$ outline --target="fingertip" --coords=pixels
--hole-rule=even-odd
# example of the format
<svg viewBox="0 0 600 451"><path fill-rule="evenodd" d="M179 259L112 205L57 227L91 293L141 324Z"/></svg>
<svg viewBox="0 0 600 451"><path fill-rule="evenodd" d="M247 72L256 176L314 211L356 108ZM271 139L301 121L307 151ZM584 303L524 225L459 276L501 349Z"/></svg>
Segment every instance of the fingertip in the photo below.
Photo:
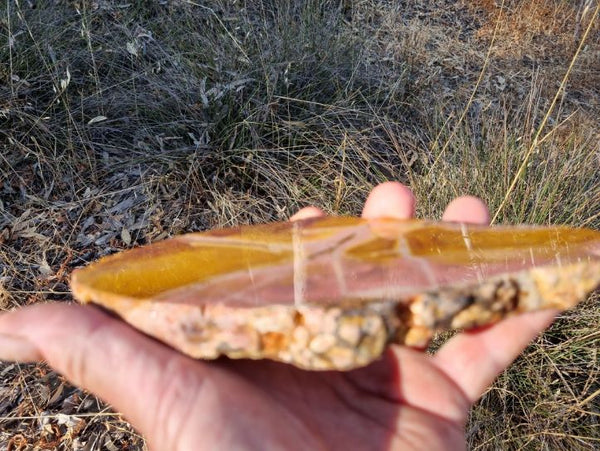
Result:
<svg viewBox="0 0 600 451"><path fill-rule="evenodd" d="M317 207L309 206L310 207L305 207L301 209L289 218L289 221L293 221L311 218L317 217L321 217L326 215L324 211Z"/></svg>
<svg viewBox="0 0 600 451"><path fill-rule="evenodd" d="M365 218L373 218L386 217L400 219L407 219L414 216L415 206L415 196L409 188L398 182L385 182L373 188L366 201L362 215Z"/></svg>
<svg viewBox="0 0 600 451"><path fill-rule="evenodd" d="M489 224L490 220L490 216L489 211L486 205L480 198L473 196L461 196L449 203L443 215L442 220L448 222L462 222L476 224Z"/></svg>

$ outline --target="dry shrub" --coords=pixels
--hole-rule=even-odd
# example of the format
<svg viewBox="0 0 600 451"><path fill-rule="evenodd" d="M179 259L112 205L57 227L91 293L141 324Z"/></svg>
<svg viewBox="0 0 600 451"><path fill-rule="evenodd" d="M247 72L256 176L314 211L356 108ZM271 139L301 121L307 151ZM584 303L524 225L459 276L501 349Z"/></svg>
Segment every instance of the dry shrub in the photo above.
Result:
<svg viewBox="0 0 600 451"><path fill-rule="evenodd" d="M470 7L474 9L485 18L481 28L477 32L477 37L488 39L496 32L496 50L501 54L514 56L529 52L541 51L547 54L551 51L564 49L566 44L574 42L574 33L578 7L576 2L568 2L557 0L524 0L518 1L510 0L503 2L491 0L476 0L468 3ZM552 46L548 47L551 41L555 41ZM572 46L567 45L567 50Z"/></svg>

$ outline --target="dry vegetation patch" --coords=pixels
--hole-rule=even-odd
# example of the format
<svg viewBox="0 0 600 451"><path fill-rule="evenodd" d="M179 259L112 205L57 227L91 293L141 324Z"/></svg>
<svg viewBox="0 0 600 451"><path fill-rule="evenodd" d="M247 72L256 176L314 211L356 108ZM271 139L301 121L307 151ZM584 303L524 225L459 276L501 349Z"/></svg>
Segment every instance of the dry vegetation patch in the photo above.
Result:
<svg viewBox="0 0 600 451"><path fill-rule="evenodd" d="M69 301L68 278L71 270L105 254L189 231L236 224L284 219L301 206L315 204L334 214L357 214L372 185L390 178L408 183L419 197L419 216L438 217L450 198L467 192L483 197L495 212L513 184L511 194L498 216L498 222L560 223L600 228L600 30L595 1L524 0L488 1L274 1L120 2L103 1L5 2L0 6L0 306L4 309L45 301ZM472 449L594 449L600 441L599 312L597 295L578 309L562 316L495 384L472 411L466 435ZM11 449L142 449L143 441L119 415L42 365L22 365L0 364L0 447ZM544 124L544 117L590 22L590 30L557 103Z"/></svg>

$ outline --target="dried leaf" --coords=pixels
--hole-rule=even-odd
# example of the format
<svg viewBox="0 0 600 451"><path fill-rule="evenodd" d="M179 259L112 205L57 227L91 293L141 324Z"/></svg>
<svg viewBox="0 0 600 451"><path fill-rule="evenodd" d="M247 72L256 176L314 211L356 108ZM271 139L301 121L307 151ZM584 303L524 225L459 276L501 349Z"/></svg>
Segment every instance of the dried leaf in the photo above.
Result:
<svg viewBox="0 0 600 451"><path fill-rule="evenodd" d="M112 440L110 436L107 434L106 436L105 434L104 446L107 450L112 451L120 451L120 448L117 446L115 444Z"/></svg>
<svg viewBox="0 0 600 451"><path fill-rule="evenodd" d="M61 90L63 91L67 88L70 83L71 79L71 75L69 70L67 67L66 72L66 78L60 80L60 82Z"/></svg>
<svg viewBox="0 0 600 451"><path fill-rule="evenodd" d="M88 120L88 125L90 125L104 121L108 119L106 116L105 116L100 115L93 118L89 121Z"/></svg>
<svg viewBox="0 0 600 451"><path fill-rule="evenodd" d="M47 262L44 258L38 268L40 273L44 276L49 276L53 274L54 273L52 269Z"/></svg>
<svg viewBox="0 0 600 451"><path fill-rule="evenodd" d="M109 213L112 215L119 213L122 213L127 211L133 206L137 203L141 203L142 199L137 199L134 197L129 197L110 208Z"/></svg>
<svg viewBox="0 0 600 451"><path fill-rule="evenodd" d="M69 415L67 415L63 413L58 413L56 416L58 425L64 425L68 428L70 429L78 425L82 420L79 418Z"/></svg>
<svg viewBox="0 0 600 451"><path fill-rule="evenodd" d="M135 41L128 41L126 45L126 48L129 54L130 53L132 55L137 57L138 55L139 50L139 46L137 42Z"/></svg>
<svg viewBox="0 0 600 451"><path fill-rule="evenodd" d="M121 232L121 238L124 243L128 246L132 245L131 244L131 237L130 232L126 229L128 228L123 228Z"/></svg>

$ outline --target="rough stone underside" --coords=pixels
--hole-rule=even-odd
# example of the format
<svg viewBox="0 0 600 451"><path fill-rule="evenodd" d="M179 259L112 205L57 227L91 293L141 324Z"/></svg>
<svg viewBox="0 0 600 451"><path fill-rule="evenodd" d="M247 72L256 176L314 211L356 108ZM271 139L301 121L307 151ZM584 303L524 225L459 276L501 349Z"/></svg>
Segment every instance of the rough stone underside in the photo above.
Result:
<svg viewBox="0 0 600 451"><path fill-rule="evenodd" d="M282 223L190 234L105 258L73 274L73 294L82 302L93 302L112 310L135 327L193 357L211 359L224 355L234 358L274 359L312 370L347 370L365 365L379 357L390 342L424 348L434 333L452 329L466 329L494 323L511 314L548 308L567 309L577 304L600 284L600 233L586 229L475 226L384 219L367 221L355 218L323 218L291 223Z"/></svg>

